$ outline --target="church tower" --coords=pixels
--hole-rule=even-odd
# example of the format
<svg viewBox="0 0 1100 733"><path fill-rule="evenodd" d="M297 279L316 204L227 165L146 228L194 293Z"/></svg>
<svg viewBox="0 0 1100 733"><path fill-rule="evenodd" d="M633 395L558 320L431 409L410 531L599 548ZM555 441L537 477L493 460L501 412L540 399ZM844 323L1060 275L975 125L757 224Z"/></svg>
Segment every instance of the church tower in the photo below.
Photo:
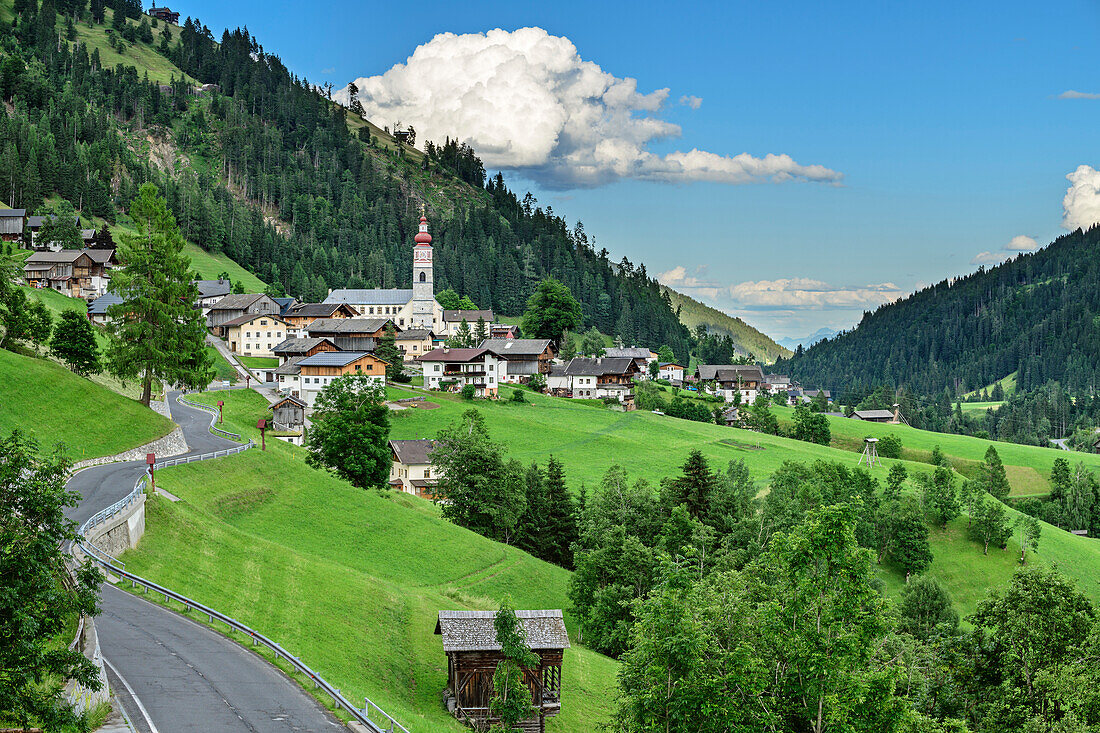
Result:
<svg viewBox="0 0 1100 733"><path fill-rule="evenodd" d="M434 326L433 319L435 309L431 236L428 232L427 218L421 215L419 225L419 230L414 239L415 243L413 253L413 274L411 327L431 330Z"/></svg>

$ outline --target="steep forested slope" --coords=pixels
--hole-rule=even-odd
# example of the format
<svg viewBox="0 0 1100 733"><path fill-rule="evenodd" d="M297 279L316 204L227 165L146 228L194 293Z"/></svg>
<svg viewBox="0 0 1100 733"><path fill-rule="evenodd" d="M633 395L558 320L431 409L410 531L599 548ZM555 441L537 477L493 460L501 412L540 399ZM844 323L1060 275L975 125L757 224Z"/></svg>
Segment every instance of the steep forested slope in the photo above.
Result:
<svg viewBox="0 0 1100 733"><path fill-rule="evenodd" d="M990 269L981 268L969 276L941 282L896 303L885 305L866 315L855 329L819 343L776 366L805 382L839 389L859 385L885 384L925 394L948 392L959 395L983 387L1015 371L1018 389L1026 392L1055 379L1072 392L1092 390L1100 381L1100 263L1096 256L1100 235L1100 225L1084 232L1079 230L1063 236L1045 248Z"/></svg>
<svg viewBox="0 0 1100 733"><path fill-rule="evenodd" d="M732 316L665 286L664 290L668 293L681 322L694 332L701 324L711 333L728 335L743 354L751 354L766 363L774 361L778 358L791 356L791 351L737 317Z"/></svg>
<svg viewBox="0 0 1100 733"><path fill-rule="evenodd" d="M470 149L447 141L422 153L381 140L304 80L298 78L244 30L225 32L217 44L207 28L189 19L181 28L156 27L128 0L115 0L98 13L78 0L2 1L13 28L0 42L3 98L8 103L0 120L0 193L6 202L32 210L55 190L88 214L116 221L140 183L151 179L161 187L186 236L207 250L224 253L266 282L307 299L321 299L330 287L400 287L409 283L408 247L421 206L427 209L435 239L437 287L450 287L505 315L517 315L540 278L553 275L565 282L582 303L586 322L629 343L668 344L685 359L690 338L655 279L626 259L614 262L583 233L530 197L517 198L500 177L487 181L483 166ZM165 89L139 63L152 52L181 74ZM183 77L220 85L221 93L195 97ZM100 38L122 62L109 69L98 46L81 38Z"/></svg>

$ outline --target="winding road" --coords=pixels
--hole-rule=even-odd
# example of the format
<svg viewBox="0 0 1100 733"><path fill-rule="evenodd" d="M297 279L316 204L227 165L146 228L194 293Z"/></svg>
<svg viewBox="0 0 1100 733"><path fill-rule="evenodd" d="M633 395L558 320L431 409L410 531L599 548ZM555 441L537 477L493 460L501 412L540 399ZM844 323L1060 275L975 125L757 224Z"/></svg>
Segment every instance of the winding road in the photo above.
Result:
<svg viewBox="0 0 1100 733"><path fill-rule="evenodd" d="M94 619L110 682L136 728L144 733L172 733L176 731L338 731L344 726L286 675L259 656L210 629L186 617L105 583L101 591L102 614ZM142 461L109 464L82 470L72 477L67 486L81 494L82 502L66 514L79 523L127 495L146 467ZM191 455L224 449L237 444L209 433L210 415L175 402L176 393L169 393L168 400L173 420L182 427Z"/></svg>

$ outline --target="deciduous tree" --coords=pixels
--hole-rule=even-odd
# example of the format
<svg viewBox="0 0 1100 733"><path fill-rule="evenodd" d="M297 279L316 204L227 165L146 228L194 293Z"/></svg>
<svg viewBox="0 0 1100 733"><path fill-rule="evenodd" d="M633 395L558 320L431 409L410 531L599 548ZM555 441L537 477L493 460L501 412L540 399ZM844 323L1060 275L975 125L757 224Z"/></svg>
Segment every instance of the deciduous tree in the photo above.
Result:
<svg viewBox="0 0 1100 733"><path fill-rule="evenodd" d="M549 338L555 345L560 343L566 330L576 330L583 322L583 315L580 304L573 296L568 287L553 277L548 277L539 284L528 300L521 326L524 334L530 338Z"/></svg>
<svg viewBox="0 0 1100 733"><path fill-rule="evenodd" d="M345 375L336 378L319 393L315 403L307 450L307 464L317 468L323 468L361 488L386 488L391 462L388 438L390 425L389 410L385 403L385 388L367 375Z"/></svg>

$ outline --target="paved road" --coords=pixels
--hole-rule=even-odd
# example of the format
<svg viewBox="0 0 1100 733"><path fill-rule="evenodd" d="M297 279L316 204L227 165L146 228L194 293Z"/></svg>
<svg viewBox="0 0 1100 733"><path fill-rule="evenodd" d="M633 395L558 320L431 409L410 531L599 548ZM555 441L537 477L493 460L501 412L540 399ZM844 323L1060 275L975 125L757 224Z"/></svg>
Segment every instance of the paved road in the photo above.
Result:
<svg viewBox="0 0 1100 733"><path fill-rule="evenodd" d="M1061 439L1049 439L1051 443L1052 443L1062 450L1068 451L1072 450L1067 446L1067 438Z"/></svg>
<svg viewBox="0 0 1100 733"><path fill-rule="evenodd" d="M103 584L101 601L102 613L95 621L110 680L132 722L144 733L170 733L176 731L336 731L344 727L288 677L260 657L194 621L107 584ZM89 468L76 474L68 485L84 497L79 506L68 511L70 518L80 522L127 494L145 468L140 461ZM191 453L199 454L236 445L209 433L209 415L177 404L174 392L168 396L173 418L182 427Z"/></svg>

